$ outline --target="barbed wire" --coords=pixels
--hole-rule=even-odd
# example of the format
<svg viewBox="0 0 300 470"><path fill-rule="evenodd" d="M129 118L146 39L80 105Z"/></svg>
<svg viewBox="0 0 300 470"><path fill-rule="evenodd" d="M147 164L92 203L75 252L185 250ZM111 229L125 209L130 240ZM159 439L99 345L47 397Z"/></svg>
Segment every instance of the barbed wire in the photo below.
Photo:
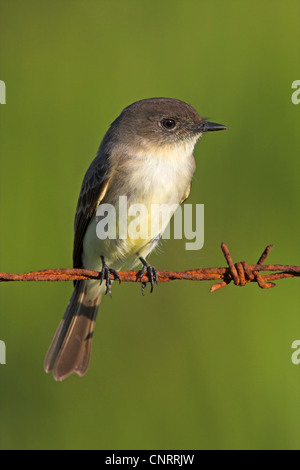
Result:
<svg viewBox="0 0 300 470"><path fill-rule="evenodd" d="M256 282L260 288L265 289L276 287L275 283L270 281L300 276L300 266L286 265L265 265L263 264L274 245L268 245L260 257L257 263L249 266L245 261L234 263L226 244L222 243L221 248L228 265L227 267L203 268L193 269L179 272L173 271L161 271L157 270L158 282L162 283L177 280L192 280L196 281L215 280L220 281L211 287L210 291L214 292L226 286L233 281L236 286L244 286L251 282ZM54 281L95 280L100 280L101 273L93 270L79 269L48 269L20 274L0 273L0 282L21 281ZM150 281L146 273L141 279L141 271L121 271L118 273L122 282L145 282ZM271 274L260 274L260 271L265 271L274 272ZM110 278L114 279L113 273Z"/></svg>

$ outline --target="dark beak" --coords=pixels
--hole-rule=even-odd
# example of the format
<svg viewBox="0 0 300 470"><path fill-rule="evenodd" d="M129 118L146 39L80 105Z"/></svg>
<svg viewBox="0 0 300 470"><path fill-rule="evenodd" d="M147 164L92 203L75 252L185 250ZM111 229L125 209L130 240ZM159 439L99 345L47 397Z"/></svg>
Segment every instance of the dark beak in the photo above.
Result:
<svg viewBox="0 0 300 470"><path fill-rule="evenodd" d="M226 130L227 128L226 126L212 122L207 121L203 121L199 127L202 129L201 132L215 131L222 130Z"/></svg>

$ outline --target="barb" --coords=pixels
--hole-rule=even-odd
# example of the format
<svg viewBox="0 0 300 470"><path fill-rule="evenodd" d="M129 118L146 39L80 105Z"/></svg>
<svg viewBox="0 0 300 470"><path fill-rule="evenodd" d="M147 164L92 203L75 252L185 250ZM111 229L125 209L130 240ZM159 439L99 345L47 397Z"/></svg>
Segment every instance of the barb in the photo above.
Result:
<svg viewBox="0 0 300 470"><path fill-rule="evenodd" d="M244 261L233 263L233 261L226 244L222 243L221 248L228 265L228 267L207 268L193 269L179 272L169 271L157 271L158 279L159 283L167 282L175 280L192 280L196 281L213 280L218 280L219 282L211 287L210 291L214 292L226 286L232 281L238 286L244 286L251 282L256 282L260 288L265 289L275 287L275 283L269 281L300 276L300 266L286 265L265 265L263 264L274 245L268 245L258 260L257 264L249 265ZM21 281L70 281L87 279L88 280L94 279L100 281L100 273L97 271L82 269L50 269L20 274L0 273L0 282ZM146 282L149 280L146 273L140 280L141 271L122 271L118 273L122 282ZM271 274L260 274L260 271L265 271L274 272ZM115 277L111 274L111 280Z"/></svg>

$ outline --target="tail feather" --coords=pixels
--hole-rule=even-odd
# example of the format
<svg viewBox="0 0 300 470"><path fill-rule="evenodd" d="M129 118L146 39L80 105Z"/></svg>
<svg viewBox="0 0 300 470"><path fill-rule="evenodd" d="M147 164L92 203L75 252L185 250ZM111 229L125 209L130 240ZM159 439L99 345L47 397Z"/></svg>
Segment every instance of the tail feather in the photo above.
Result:
<svg viewBox="0 0 300 470"><path fill-rule="evenodd" d="M44 368L46 372L52 371L55 380L61 381L73 372L81 376L85 374L89 364L92 340L98 308L102 297L103 289L97 289L97 296L92 299L87 300L89 296L87 295L89 287L87 281L80 281L75 284L75 288L63 318L57 330L46 356L44 364Z"/></svg>

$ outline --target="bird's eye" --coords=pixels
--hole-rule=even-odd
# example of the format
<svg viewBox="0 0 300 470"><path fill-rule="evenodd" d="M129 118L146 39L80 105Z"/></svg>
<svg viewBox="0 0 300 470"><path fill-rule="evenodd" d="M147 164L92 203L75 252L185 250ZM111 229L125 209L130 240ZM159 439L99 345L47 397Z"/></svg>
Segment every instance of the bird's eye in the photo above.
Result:
<svg viewBox="0 0 300 470"><path fill-rule="evenodd" d="M167 129L169 130L174 128L176 124L176 123L174 119L163 119L161 122L162 126Z"/></svg>

